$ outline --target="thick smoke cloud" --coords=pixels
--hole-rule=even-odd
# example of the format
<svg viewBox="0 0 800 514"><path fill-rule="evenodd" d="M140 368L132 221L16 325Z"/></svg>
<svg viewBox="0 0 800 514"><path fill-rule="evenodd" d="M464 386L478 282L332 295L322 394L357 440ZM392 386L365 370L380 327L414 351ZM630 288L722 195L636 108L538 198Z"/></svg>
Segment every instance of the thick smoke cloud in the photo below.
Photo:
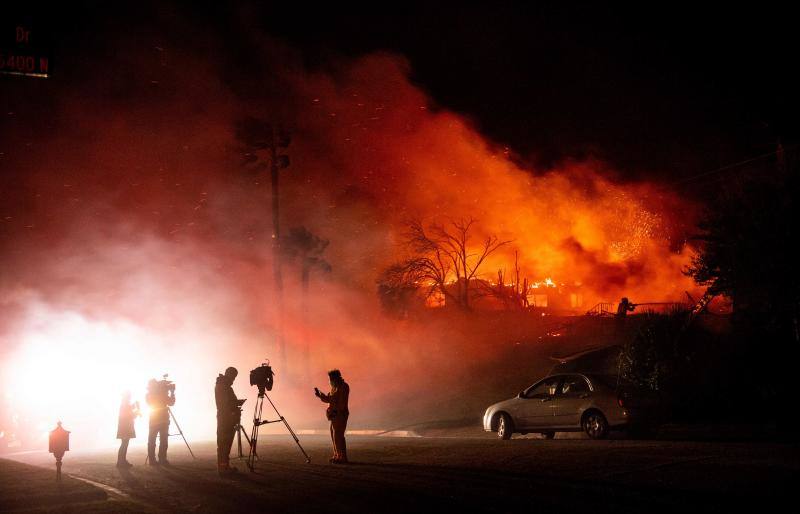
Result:
<svg viewBox="0 0 800 514"><path fill-rule="evenodd" d="M115 42L115 73L94 71L30 88L21 83L9 84L3 107L1 240L3 271L0 279L2 356L8 409L42 408L77 425L88 419L99 427L96 437L112 437L116 397L126 387L139 397L145 380L168 370L179 383L179 413L195 438L213 435L213 402L209 395L216 373L233 364L244 372L269 356L278 369L277 401L286 405L284 414L301 426L319 426L322 417L308 392L313 385L324 386L324 370L339 366L354 385L354 423L366 426L398 421L394 399L451 386L467 375L473 363L493 355L485 339L438 323L399 322L382 316L374 289L379 270L402 256L403 223L410 218L430 220L471 216L479 220L478 232L514 241L507 251L494 255L484 268L489 277L511 266L511 252L519 249L524 275L584 285L586 302L614 300L624 294L640 300L678 299L692 285L679 271L688 258L681 237L694 209L657 184L623 184L599 161L566 162L552 170L522 169L509 155L480 136L465 117L439 109L409 78L409 67L400 55L379 54L333 63L323 71L306 71L287 47L255 36L252 42L264 88L235 76L175 36L170 44L131 45ZM285 265L285 311L279 320L271 276L269 178L243 169L233 128L236 120L248 115L272 120L292 129L291 166L281 175L282 226L304 226L331 243L326 253L332 273L312 273L310 296L304 300L297 266ZM57 357L71 344L84 359L70 369L45 368L58 376L36 377L35 368L10 370L28 358L31 348ZM115 377L97 366L125 367L126 355L136 355L141 377L96 385L105 393L98 398L77 389L81 377ZM91 338L104 347L125 343L127 349L96 363L84 355ZM83 409L81 418L63 406L76 405L59 395L84 394L98 409ZM40 381L76 385L47 391L48 403L28 401ZM278 362L276 326L286 334L287 358ZM238 394L252 396L243 373L237 385Z"/></svg>

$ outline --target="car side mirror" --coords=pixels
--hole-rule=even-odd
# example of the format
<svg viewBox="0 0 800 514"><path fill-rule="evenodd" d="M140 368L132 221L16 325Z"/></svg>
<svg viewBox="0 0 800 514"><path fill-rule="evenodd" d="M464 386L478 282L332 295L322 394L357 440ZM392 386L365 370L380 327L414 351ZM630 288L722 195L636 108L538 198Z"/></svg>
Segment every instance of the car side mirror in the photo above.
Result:
<svg viewBox="0 0 800 514"><path fill-rule="evenodd" d="M522 391L518 393L517 398L522 399L524 399L524 391Z"/></svg>

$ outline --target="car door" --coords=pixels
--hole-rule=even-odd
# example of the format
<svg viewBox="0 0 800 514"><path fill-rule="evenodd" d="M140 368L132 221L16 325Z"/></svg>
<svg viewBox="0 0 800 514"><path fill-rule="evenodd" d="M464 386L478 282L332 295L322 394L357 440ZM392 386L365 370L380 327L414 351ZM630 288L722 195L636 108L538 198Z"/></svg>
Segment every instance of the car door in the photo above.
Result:
<svg viewBox="0 0 800 514"><path fill-rule="evenodd" d="M560 384L562 376L553 376L546 378L527 389L522 396L522 401L520 404L518 426L528 429L553 426L555 415L555 396Z"/></svg>
<svg viewBox="0 0 800 514"><path fill-rule="evenodd" d="M562 382L559 384L558 391L554 400L555 408L555 425L564 427L568 426L570 427L579 426L582 413L591 401L592 390L589 383L584 376L576 374L564 375Z"/></svg>

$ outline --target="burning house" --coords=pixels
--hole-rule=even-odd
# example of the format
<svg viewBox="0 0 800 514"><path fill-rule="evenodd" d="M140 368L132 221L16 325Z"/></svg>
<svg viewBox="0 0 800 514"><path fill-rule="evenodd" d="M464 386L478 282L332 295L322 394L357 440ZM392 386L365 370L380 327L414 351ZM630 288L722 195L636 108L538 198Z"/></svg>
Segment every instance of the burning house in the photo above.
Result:
<svg viewBox="0 0 800 514"><path fill-rule="evenodd" d="M583 313L584 303L582 288L580 283L558 283L547 277L544 281L529 283L525 280L522 284L495 282L483 279L473 279L469 281L467 291L470 307L479 310L493 310L526 309L541 312L555 312L568 314ZM436 290L426 298L425 305L430 308L440 308L458 306L456 300L463 292L464 281L453 281L446 286L447 294Z"/></svg>

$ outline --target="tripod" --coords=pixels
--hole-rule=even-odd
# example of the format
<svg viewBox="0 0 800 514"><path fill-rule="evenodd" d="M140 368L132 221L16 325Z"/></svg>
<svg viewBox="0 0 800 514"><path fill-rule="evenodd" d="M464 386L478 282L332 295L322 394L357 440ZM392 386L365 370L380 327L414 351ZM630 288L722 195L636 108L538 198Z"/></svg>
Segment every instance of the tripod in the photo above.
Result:
<svg viewBox="0 0 800 514"><path fill-rule="evenodd" d="M237 439L238 458L242 459L246 458L245 457L242 450L242 435L244 436L248 446L252 448L252 442L243 426L239 422L234 429L236 433ZM248 468L249 466L249 460L248 462Z"/></svg>
<svg viewBox="0 0 800 514"><path fill-rule="evenodd" d="M244 434L245 439L250 447L252 447L251 441L247 434L246 430L244 428L241 424L241 420L242 406L246 400L237 400L239 413L240 413L236 424L234 428L236 434L237 440L238 458L241 459L245 458L242 449L242 442L241 438ZM249 460L248 463L249 466Z"/></svg>
<svg viewBox="0 0 800 514"><path fill-rule="evenodd" d="M178 430L179 434L168 434L169 437L179 435L181 436L190 453L192 458L196 460L196 457L193 453L191 448L188 443L180 426L174 414L169 406L166 406L167 409L171 418L174 422ZM149 460L149 453L146 458L145 463L147 464Z"/></svg>
<svg viewBox="0 0 800 514"><path fill-rule="evenodd" d="M258 458L257 449L258 432L261 425L280 422L283 422L288 431L293 438L298 447L305 457L308 464L312 461L301 445L297 436L284 417L280 414L275 405L269 397L263 390L259 390L258 398L254 410L253 426L251 436L249 440L250 444L250 452L248 458L247 465L251 472L254 471L255 460ZM264 398L266 398L279 417L275 420L261 420ZM240 456L241 454L241 446L240 448Z"/></svg>
<svg viewBox="0 0 800 514"><path fill-rule="evenodd" d="M178 430L179 434L168 434L169 436L180 435L182 438L193 459L197 460L191 449L184 435L183 431L182 431L174 414L168 405L167 409L175 424Z"/></svg>

